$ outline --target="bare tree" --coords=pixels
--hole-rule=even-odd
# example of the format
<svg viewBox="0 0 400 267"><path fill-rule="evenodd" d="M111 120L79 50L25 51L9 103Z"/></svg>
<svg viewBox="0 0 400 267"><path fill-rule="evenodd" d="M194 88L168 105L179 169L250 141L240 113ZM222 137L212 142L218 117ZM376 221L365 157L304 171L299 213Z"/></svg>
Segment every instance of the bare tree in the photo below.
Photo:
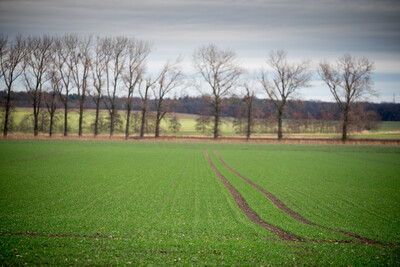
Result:
<svg viewBox="0 0 400 267"><path fill-rule="evenodd" d="M59 97L61 93L63 85L61 77L55 66L53 66L53 68L47 73L48 77L47 79L50 81L50 86L48 92L45 93L44 96L45 103L50 117L49 128L49 136L51 137L53 134L53 129L55 118L55 114L59 101Z"/></svg>
<svg viewBox="0 0 400 267"><path fill-rule="evenodd" d="M228 50L220 50L213 44L212 44L196 49L193 55L193 63L196 70L198 71L202 78L206 83L208 88L207 92L204 92L200 85L197 85L198 89L202 92L204 98L207 103L212 106L214 113L214 138L218 138L219 134L220 120L220 115L222 107L222 99L228 96L236 85L239 77L242 73L242 71L237 61L235 52Z"/></svg>
<svg viewBox="0 0 400 267"><path fill-rule="evenodd" d="M155 108L156 110L155 133L155 137L159 137L160 128L160 124L165 115L169 112L173 105L165 105L165 98L172 90L183 84L182 83L183 74L180 69L179 64L181 60L179 57L174 63L167 62L163 67L159 76L157 84L152 90L153 91ZM173 101L169 103L173 104Z"/></svg>
<svg viewBox="0 0 400 267"><path fill-rule="evenodd" d="M301 87L308 87L311 77L311 73L309 70L309 61L305 61L295 64L290 64L287 60L287 52L280 50L277 51L271 51L269 58L268 63L272 70L272 75L271 80L268 79L266 71L262 70L260 74L260 81L268 96L278 111L278 140L282 139L282 122L286 104L288 100L295 97Z"/></svg>
<svg viewBox="0 0 400 267"><path fill-rule="evenodd" d="M0 34L0 63L3 64L2 62L5 62L5 58L4 58L6 54L8 46L8 37L2 34ZM0 71L0 79L1 79L3 75L3 71Z"/></svg>
<svg viewBox="0 0 400 267"><path fill-rule="evenodd" d="M94 126L94 136L96 137L99 132L99 118L100 106L103 96L104 84L106 83L104 75L106 71L108 65L110 61L109 44L110 46L110 38L104 38L98 37L95 48L95 52L93 60L91 66L93 81L94 91L92 95L93 97L93 101L95 102L96 110Z"/></svg>
<svg viewBox="0 0 400 267"><path fill-rule="evenodd" d="M347 130L349 122L349 113L352 103L358 100L364 99L371 95L375 95L376 91L372 87L371 75L373 68L373 62L371 62L366 58L361 58L357 59L349 54L345 54L337 60L335 65L325 62L320 63L318 72L323 81L327 84L336 101L343 113L342 130L342 141L345 142L347 138Z"/></svg>
<svg viewBox="0 0 400 267"><path fill-rule="evenodd" d="M117 113L116 106L117 89L121 81L122 73L124 68L127 55L127 47L128 39L124 37L118 37L112 40L112 44L110 48L111 61L110 61L111 71L107 65L106 71L107 77L107 96L103 98L106 106L109 112L110 120L110 137L114 134L114 129L115 117ZM109 80L110 70L112 73L112 80L111 82L112 88L110 88Z"/></svg>
<svg viewBox="0 0 400 267"><path fill-rule="evenodd" d="M79 101L79 122L78 135L82 137L82 133L83 113L84 105L88 91L88 82L89 72L91 64L91 46L92 38L90 35L89 37L85 37L79 40L76 49L72 55L72 74L74 83L77 89Z"/></svg>
<svg viewBox="0 0 400 267"><path fill-rule="evenodd" d="M2 59L6 52L7 47L7 43L8 39L6 35L0 34L0 59ZM0 79L2 75L2 74L0 71Z"/></svg>
<svg viewBox="0 0 400 267"><path fill-rule="evenodd" d="M15 41L7 45L7 38L0 35L0 77L3 77L4 82L6 86L7 93L7 97L5 105L5 115L3 132L3 136L7 136L9 127L9 118L11 110L11 102L12 98L11 96L12 92L13 84L19 76L23 73L23 69L22 62L25 56L26 50L26 44L22 37L23 36L18 35L15 39Z"/></svg>
<svg viewBox="0 0 400 267"><path fill-rule="evenodd" d="M69 94L73 87L73 74L75 63L75 54L77 49L78 43L78 38L76 35L68 34L55 39L55 44L54 63L59 73L63 86L62 86L64 93L61 90L60 95L61 101L64 107L64 136L68 136L68 108Z"/></svg>
<svg viewBox="0 0 400 267"><path fill-rule="evenodd" d="M253 105L255 97L255 94L254 85L253 85L249 83L244 83L243 87L245 88L245 94L243 98L243 101L246 105L247 117L246 134L246 138L250 140L251 133L253 132L252 127L253 129Z"/></svg>
<svg viewBox="0 0 400 267"><path fill-rule="evenodd" d="M42 97L43 90L43 86L46 81L45 73L48 71L52 58L52 49L53 39L45 34L43 37L33 37L27 39L28 50L24 58L24 75L25 85L28 93L32 100L34 120L34 136L38 136L38 122Z"/></svg>
<svg viewBox="0 0 400 267"><path fill-rule="evenodd" d="M125 86L128 91L127 100L126 105L127 103L126 127L125 130L125 138L128 139L130 134L130 119L132 107L132 102L133 94L135 89L139 84L141 80L145 70L145 61L152 49L151 45L147 42L139 40L132 39L129 40L127 45L128 55L128 62L126 71L124 75L123 74L123 79Z"/></svg>
<svg viewBox="0 0 400 267"><path fill-rule="evenodd" d="M141 139L144 135L146 120L146 114L149 107L148 106L149 93L151 88L152 88L157 81L157 79L153 79L152 77L148 77L143 81L142 79L139 83L139 90L138 90L141 100L141 120L140 135Z"/></svg>

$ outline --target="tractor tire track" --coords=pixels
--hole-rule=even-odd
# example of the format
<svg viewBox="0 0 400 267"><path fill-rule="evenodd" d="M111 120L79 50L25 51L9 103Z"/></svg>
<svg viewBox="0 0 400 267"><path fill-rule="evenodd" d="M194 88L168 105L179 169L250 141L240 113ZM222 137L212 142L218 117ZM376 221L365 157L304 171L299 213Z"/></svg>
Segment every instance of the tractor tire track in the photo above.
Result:
<svg viewBox="0 0 400 267"><path fill-rule="evenodd" d="M352 233L323 226L317 224L306 219L296 212L292 210L281 201L275 196L269 192L254 183L239 173L234 170L222 160L218 153L214 149L214 153L222 164L229 170L236 175L241 178L247 183L255 188L266 196L269 200L273 202L274 205L286 213L294 219L302 223L328 230L348 236L357 239L362 243L369 244L381 244L380 242Z"/></svg>
<svg viewBox="0 0 400 267"><path fill-rule="evenodd" d="M277 236L282 240L291 241L303 241L303 239L285 231L273 225L262 220L258 214L253 210L252 210L248 204L242 196L215 167L211 160L209 155L207 151L205 150L206 157L211 167L215 174L219 177L221 181L231 194L239 208L243 211L249 220L261 226Z"/></svg>

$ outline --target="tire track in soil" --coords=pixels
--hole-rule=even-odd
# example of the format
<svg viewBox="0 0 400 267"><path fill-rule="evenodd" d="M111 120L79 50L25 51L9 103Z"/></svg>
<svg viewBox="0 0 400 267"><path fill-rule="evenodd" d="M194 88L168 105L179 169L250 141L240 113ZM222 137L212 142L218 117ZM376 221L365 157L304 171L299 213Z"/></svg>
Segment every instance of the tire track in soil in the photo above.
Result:
<svg viewBox="0 0 400 267"><path fill-rule="evenodd" d="M286 213L294 219L302 223L316 227L328 230L348 236L357 239L362 243L369 244L382 244L381 242L374 240L352 233L323 226L310 221L300 215L296 212L292 210L281 201L274 195L257 185L239 173L234 170L228 165L226 164L215 150L212 150L222 164L230 171L236 175L241 178L247 183L255 188L266 196L269 200L273 202L274 205Z"/></svg>
<svg viewBox="0 0 400 267"><path fill-rule="evenodd" d="M205 150L206 157L211 167L214 172L219 178L224 185L229 191L234 199L239 208L243 211L249 220L261 226L277 236L282 240L291 241L304 241L303 239L293 234L286 232L278 227L264 221L260 217L254 210L252 210L248 204L242 196L228 181L216 168L212 162L210 157L207 151Z"/></svg>

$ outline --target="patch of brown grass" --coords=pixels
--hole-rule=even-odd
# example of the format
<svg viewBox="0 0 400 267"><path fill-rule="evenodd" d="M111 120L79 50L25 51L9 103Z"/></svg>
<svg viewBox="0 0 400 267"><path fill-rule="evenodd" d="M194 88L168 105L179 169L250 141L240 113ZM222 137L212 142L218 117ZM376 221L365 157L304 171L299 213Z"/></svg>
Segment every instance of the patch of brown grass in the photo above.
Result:
<svg viewBox="0 0 400 267"><path fill-rule="evenodd" d="M221 137L217 139L210 137L203 137L199 136L191 137L163 136L156 138L153 136L146 136L142 138L136 136L132 136L127 140L126 140L124 135L120 134L113 135L112 137L106 134L102 134L95 137L91 134L84 134L80 137L76 134L69 134L66 138L61 134L55 134L51 137L46 134L42 133L35 137L31 134L19 133L13 133L4 138L3 136L0 138L14 140L12 139L31 140L67 140L98 141L129 141L174 142L186 142L234 143L259 143L282 144L315 144L344 145L342 144L351 145L400 145L400 139L350 139L343 143L340 139L318 138L285 138L281 140L277 140L276 138L255 137L248 140L242 137Z"/></svg>

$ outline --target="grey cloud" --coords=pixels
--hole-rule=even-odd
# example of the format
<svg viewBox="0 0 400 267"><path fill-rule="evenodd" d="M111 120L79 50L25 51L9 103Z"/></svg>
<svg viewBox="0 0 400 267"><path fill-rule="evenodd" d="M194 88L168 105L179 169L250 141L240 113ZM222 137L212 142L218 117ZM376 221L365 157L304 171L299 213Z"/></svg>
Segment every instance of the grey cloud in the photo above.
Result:
<svg viewBox="0 0 400 267"><path fill-rule="evenodd" d="M325 1L310 0L306 1L256 1L230 1L226 0L212 1L183 0L167 1L163 0L133 1L102 1L21 0L16 1L0 1L0 31L11 34L16 33L70 32L102 34L119 34L145 36L156 42L187 38L188 42L196 41L237 42L239 46L244 42L250 43L258 42L262 45L280 46L289 49L320 49L346 51L360 50L364 51L383 50L400 52L398 44L400 40L400 4L396 1L351 0Z"/></svg>
<svg viewBox="0 0 400 267"><path fill-rule="evenodd" d="M305 56L314 58L335 57L347 52L359 55L374 56L379 60L381 55L394 61L398 59L400 54L400 2L396 0L307 0L303 1L291 0L148 0L119 0L115 1L97 0L73 0L69 1L55 0L0 0L0 32L12 35L19 33L26 34L58 33L71 32L85 34L121 35L133 36L153 42L157 49L155 53L155 57L172 58L182 53L189 58L193 49L202 44L213 42L219 45L237 50L239 56L256 61L266 57L270 49L285 49L289 51L289 55L297 57ZM400 69L396 69L392 71L400 74ZM389 61L389 65L397 66Z"/></svg>

